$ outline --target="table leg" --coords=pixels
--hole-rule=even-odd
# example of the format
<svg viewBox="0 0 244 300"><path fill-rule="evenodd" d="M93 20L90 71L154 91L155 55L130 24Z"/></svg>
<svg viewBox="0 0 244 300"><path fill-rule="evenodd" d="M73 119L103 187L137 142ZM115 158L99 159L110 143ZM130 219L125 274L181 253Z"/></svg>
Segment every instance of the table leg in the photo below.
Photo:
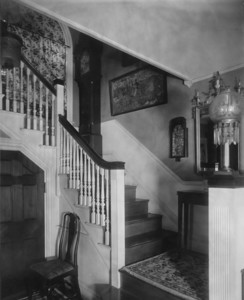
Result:
<svg viewBox="0 0 244 300"><path fill-rule="evenodd" d="M185 203L184 208L184 246L185 250L187 248L188 234L188 220L189 216L188 218L189 214L189 205Z"/></svg>
<svg viewBox="0 0 244 300"><path fill-rule="evenodd" d="M181 200L179 200L178 203L178 247L179 251L181 250L182 234L182 210L183 204Z"/></svg>

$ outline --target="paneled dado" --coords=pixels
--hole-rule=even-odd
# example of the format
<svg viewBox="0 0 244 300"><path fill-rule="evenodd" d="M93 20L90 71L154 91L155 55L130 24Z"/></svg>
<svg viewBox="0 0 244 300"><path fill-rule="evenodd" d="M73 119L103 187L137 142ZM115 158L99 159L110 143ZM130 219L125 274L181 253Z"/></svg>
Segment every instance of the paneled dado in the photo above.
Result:
<svg viewBox="0 0 244 300"><path fill-rule="evenodd" d="M21 153L17 151L2 151L0 153L0 231L2 278L2 296L3 298L24 288L23 280L26 274L27 266L31 263L44 257L44 176L43 171L25 156Z"/></svg>

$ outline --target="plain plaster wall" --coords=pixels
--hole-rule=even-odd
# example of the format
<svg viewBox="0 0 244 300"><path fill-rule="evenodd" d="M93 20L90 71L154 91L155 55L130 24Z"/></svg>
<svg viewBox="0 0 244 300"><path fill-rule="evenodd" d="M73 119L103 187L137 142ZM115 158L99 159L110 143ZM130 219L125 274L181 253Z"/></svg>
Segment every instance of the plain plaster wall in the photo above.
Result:
<svg viewBox="0 0 244 300"><path fill-rule="evenodd" d="M123 126L157 157L164 163L174 172L184 180L203 180L200 176L196 175L195 168L195 138L194 119L192 113L192 100L196 89L200 91L202 96L208 92L209 82L210 78L206 80L196 83L190 88L184 85L183 81L175 77L169 75L167 79L168 99L168 103L161 105L145 109L116 116L111 116L109 88L109 80L113 79L130 71L142 66L142 62L130 67L121 67L120 52L105 46L103 54L102 68L101 111L101 118L102 122L114 119L118 121ZM185 117L188 130L188 157L184 158L179 162L169 157L170 151L170 146L169 124L171 119L180 116ZM236 79L240 80L244 82L244 68L221 75L226 85L234 87ZM240 161L244 161L244 152L240 157Z"/></svg>
<svg viewBox="0 0 244 300"><path fill-rule="evenodd" d="M122 1L114 0L102 1L98 0L88 1L69 1L63 0L58 2L54 0L18 0L21 2L61 20L70 26L115 47L163 69L186 80L194 80L211 75L214 70L226 70L243 64L244 49L243 44L243 4L241 0L206 0L202 1L182 0Z"/></svg>
<svg viewBox="0 0 244 300"><path fill-rule="evenodd" d="M125 68L121 67L120 52L115 51L108 47L104 47L103 62L101 99L102 105L101 118L102 122L115 119L123 126L157 157L184 180L199 180L199 177L195 175L194 170L195 165L194 146L194 139L192 139L194 132L194 120L192 119L191 104L191 99L193 95L192 89L190 89L183 84L182 80L176 78L172 76L168 76L167 80L168 98L168 103L161 105L113 117L110 111L109 80L126 73L143 65L141 62L133 66ZM189 131L188 148L189 154L187 158L182 158L180 162L177 162L173 159L169 158L170 151L169 144L169 123L171 119L178 116L182 116L186 118L187 126Z"/></svg>

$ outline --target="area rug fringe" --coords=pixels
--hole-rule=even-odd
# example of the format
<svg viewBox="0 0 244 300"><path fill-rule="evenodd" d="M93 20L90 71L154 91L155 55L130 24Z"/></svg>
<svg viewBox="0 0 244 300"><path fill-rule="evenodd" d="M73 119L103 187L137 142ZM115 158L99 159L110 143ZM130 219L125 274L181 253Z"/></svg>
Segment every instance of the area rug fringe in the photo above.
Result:
<svg viewBox="0 0 244 300"><path fill-rule="evenodd" d="M142 261L123 267L121 270L128 273L132 276L158 288L185 300L208 300L208 263L206 256L196 253L191 253L183 254L180 259L177 251L170 251ZM190 286L190 279L197 279L196 290ZM190 275L189 278L186 276Z"/></svg>
<svg viewBox="0 0 244 300"><path fill-rule="evenodd" d="M196 298L191 298L193 297L188 296L176 291L161 285L156 282L153 282L153 281L142 276L133 272L132 272L125 267L125 268L122 269L124 270L134 277L135 277L147 283L156 287L169 293L179 297L183 299L190 300L196 300Z"/></svg>

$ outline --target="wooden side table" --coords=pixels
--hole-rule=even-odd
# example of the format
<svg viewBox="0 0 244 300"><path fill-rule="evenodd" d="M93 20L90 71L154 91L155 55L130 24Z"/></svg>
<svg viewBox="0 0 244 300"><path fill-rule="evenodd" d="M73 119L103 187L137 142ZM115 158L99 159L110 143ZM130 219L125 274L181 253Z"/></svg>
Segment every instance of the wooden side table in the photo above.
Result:
<svg viewBox="0 0 244 300"><path fill-rule="evenodd" d="M179 191L177 192L178 196L178 244L179 252L182 248L186 249L187 247L188 236L189 210L189 206L192 205L202 205L207 206L208 204L208 192L206 191L188 190L190 191ZM183 228L182 223L182 222L184 222L184 233L182 229ZM182 245L182 238L183 240L183 248ZM182 235L183 232L183 237Z"/></svg>

